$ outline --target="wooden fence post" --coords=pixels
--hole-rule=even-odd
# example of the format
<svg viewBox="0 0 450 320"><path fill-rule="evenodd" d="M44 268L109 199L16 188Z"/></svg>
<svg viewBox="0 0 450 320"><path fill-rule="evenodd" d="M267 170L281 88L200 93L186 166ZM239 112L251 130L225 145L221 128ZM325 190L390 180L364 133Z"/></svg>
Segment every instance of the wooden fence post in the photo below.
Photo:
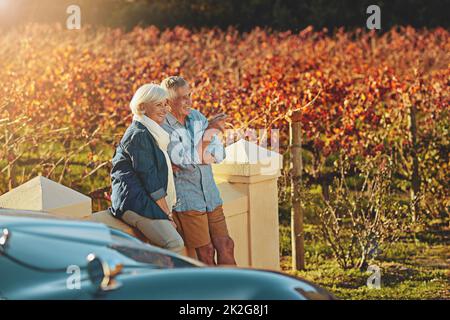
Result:
<svg viewBox="0 0 450 320"><path fill-rule="evenodd" d="M290 147L292 171L291 178L291 194L292 198L291 221L292 260L292 270L305 270L304 247L304 238L303 215L301 207L300 191L302 175L302 147L301 124L295 116L290 123Z"/></svg>
<svg viewBox="0 0 450 320"><path fill-rule="evenodd" d="M412 218L413 222L416 222L418 217L419 211L419 195L421 186L421 182L419 170L418 148L417 137L417 109L415 105L411 105L409 109L409 123L410 137L412 145L411 153L412 159L411 185L410 195L413 207L412 208Z"/></svg>

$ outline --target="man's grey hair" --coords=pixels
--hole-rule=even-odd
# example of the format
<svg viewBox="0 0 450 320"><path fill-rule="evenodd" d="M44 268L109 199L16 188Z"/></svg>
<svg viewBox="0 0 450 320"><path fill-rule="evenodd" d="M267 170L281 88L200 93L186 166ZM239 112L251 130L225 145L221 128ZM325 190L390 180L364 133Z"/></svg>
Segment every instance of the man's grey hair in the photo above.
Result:
<svg viewBox="0 0 450 320"><path fill-rule="evenodd" d="M130 108L133 114L140 115L144 114L143 110L142 105L147 103L152 104L163 102L169 98L168 93L166 89L157 84L145 84L137 89L130 103Z"/></svg>
<svg viewBox="0 0 450 320"><path fill-rule="evenodd" d="M177 95L176 90L181 87L188 85L187 81L183 78L180 76L172 76L165 78L161 83L162 87L167 90L169 97L169 99L173 99L177 97Z"/></svg>

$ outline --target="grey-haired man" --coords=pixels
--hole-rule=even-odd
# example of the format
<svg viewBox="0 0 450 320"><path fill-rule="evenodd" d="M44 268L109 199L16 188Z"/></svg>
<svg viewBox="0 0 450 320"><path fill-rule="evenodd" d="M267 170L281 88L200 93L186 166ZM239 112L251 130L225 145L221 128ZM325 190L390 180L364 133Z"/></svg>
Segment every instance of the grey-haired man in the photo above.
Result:
<svg viewBox="0 0 450 320"><path fill-rule="evenodd" d="M181 77L175 76L164 79L161 84L169 93L169 105L171 109L162 125L171 137L168 148L168 152L175 169L174 173L177 196L177 203L174 209L174 220L177 225L177 229L182 236L187 247L195 249L198 259L209 265L215 265L214 254L217 250L217 264L224 265L236 265L234 254L234 243L229 235L222 207L223 202L213 177L211 163L219 163L225 158L225 151L219 136L224 129L225 115L219 115L209 122L205 116L198 111L191 108L191 90L188 83Z"/></svg>

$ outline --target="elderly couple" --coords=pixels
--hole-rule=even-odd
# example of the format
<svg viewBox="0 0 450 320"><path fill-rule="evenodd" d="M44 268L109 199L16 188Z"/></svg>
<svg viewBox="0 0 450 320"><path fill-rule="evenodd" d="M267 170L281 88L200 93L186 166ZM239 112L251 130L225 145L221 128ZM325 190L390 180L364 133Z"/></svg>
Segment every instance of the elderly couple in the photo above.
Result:
<svg viewBox="0 0 450 320"><path fill-rule="evenodd" d="M223 203L213 177L211 163L218 163L224 159L225 151L219 135L224 131L225 115L221 114L208 121L202 113L191 108L191 93L189 84L180 76L172 76L162 81L161 85L147 84L139 87L129 104L134 118L117 147L112 162L111 180L112 184L111 205L110 210L115 217L138 229L152 244L181 254L185 247L195 250L198 259L208 265L216 265L215 254L217 252L217 265L235 265L233 240L229 236L222 207Z"/></svg>

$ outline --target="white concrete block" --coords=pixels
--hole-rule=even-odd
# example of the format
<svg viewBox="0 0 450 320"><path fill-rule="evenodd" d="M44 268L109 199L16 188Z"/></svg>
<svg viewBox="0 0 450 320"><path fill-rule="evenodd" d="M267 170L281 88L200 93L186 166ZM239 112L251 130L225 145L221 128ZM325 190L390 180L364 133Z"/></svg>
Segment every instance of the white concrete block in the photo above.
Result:
<svg viewBox="0 0 450 320"><path fill-rule="evenodd" d="M15 209L42 211L65 217L78 218L82 218L91 215L92 211L92 203L91 198L42 176L38 176L0 196L0 207Z"/></svg>

